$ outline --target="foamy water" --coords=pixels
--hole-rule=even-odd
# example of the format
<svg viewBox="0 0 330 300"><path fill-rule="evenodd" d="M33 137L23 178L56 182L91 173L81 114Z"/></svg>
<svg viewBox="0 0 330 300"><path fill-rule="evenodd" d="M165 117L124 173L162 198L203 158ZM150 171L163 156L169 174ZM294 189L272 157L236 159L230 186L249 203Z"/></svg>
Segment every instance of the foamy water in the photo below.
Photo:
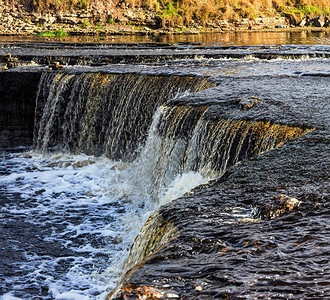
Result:
<svg viewBox="0 0 330 300"><path fill-rule="evenodd" d="M208 181L196 172L175 177L166 192L162 191L162 197L158 200L148 194L149 187L141 188L147 179L137 176L136 163L126 164L109 160L103 157L98 158L84 155L73 155L62 153L44 155L32 152L20 154L12 154L2 162L2 167L8 174L0 178L1 189L6 191L9 199L13 194L15 200L8 201L2 208L2 213L12 220L21 219L32 226L41 226L43 230L37 233L40 245L33 245L37 250L23 249L25 262L14 267L24 269L26 274L19 277L9 276L3 284L11 287L11 292L4 294L4 300L17 295L27 299L31 297L28 291L31 287L43 286L45 290L49 290L49 295L40 298L69 299L103 299L116 284L135 237L147 219L160 205L180 196L198 184ZM62 249L53 255L52 249L38 252L38 247L44 243L55 244Z"/></svg>

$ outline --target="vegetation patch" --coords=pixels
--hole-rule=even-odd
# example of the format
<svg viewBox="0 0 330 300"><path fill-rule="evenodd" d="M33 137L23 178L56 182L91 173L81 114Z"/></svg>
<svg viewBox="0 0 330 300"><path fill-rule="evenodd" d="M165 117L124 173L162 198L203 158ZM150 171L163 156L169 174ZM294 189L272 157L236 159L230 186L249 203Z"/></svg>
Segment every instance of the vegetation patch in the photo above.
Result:
<svg viewBox="0 0 330 300"><path fill-rule="evenodd" d="M38 36L49 37L63 37L68 35L67 33L62 30L57 30L55 31L43 31L37 34Z"/></svg>
<svg viewBox="0 0 330 300"><path fill-rule="evenodd" d="M141 12L141 21L148 15L152 19L156 19L158 24L164 28L170 27L174 28L207 26L216 27L223 24L224 21L234 24L243 19L247 19L254 20L259 18L284 16L290 20L290 24L297 25L305 18L312 19L321 16L326 16L328 21L330 14L329 0L4 0L5 3L13 3L19 5L27 10L40 13L59 12L69 13L80 11L93 11L98 10L99 18L96 20L83 21L81 25L84 28L100 23L114 25L115 23L122 24L128 23L137 11ZM129 17L125 17L126 13Z"/></svg>

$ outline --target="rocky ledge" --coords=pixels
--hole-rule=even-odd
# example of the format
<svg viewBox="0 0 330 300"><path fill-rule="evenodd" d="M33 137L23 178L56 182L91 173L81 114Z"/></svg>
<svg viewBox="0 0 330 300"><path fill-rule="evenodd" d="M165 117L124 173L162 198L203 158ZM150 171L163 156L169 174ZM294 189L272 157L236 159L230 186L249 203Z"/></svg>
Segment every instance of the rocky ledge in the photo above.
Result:
<svg viewBox="0 0 330 300"><path fill-rule="evenodd" d="M50 11L45 13L27 11L20 4L7 5L1 0L0 1L0 15L1 19L0 30L0 35L36 35L46 31L62 31L70 35L105 35L128 34L139 34L143 35L154 34L215 32L228 31L261 30L272 30L278 28L282 29L295 27L302 28L314 27L319 28L327 28L330 24L330 19L326 16L320 16L316 18L311 18L307 17L298 22L289 16L285 17L278 14L273 17L266 17L262 16L254 19L242 18L233 22L226 20L217 20L209 21L204 24L192 21L188 27L183 26L175 27L167 20L163 20L153 11L147 9L127 7L116 7L109 5L101 9L93 8L86 10L78 10L71 12Z"/></svg>
<svg viewBox="0 0 330 300"><path fill-rule="evenodd" d="M322 91L327 82L321 78L311 78L281 78L278 83L262 81L264 92L274 86L291 87L282 89L282 94L273 90L272 97L281 94L284 99L290 99L286 104L285 110L280 106L275 108L281 101L273 103L272 113L277 110L288 122L315 127L311 132L281 147L240 163L226 172L223 177L206 185L198 187L181 198L161 207L148 221L135 241L121 282L117 288L109 295L108 299L242 299L251 298L255 299L322 298L330 296L327 281L330 271L328 264L328 241L329 235L326 230L329 210L328 185L329 160L327 159L329 138L328 122L322 114L326 114L321 103L313 112L310 107L327 99ZM309 88L317 79L320 98L316 99ZM260 110L263 104L253 106L248 112ZM218 115L224 108L220 105L214 109ZM291 96L294 92L300 95L296 100ZM248 81L253 87L253 79L243 79ZM271 114L270 110L265 110L263 115ZM294 111L294 115L289 116L290 111Z"/></svg>

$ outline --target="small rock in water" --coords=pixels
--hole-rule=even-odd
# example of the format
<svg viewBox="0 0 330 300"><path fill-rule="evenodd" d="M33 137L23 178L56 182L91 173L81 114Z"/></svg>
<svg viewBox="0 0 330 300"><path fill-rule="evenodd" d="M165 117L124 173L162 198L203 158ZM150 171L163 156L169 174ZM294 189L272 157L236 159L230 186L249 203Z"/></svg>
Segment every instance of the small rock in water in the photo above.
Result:
<svg viewBox="0 0 330 300"><path fill-rule="evenodd" d="M49 69L52 70L61 70L63 69L63 65L62 65L58 62L57 61L53 62L53 63L49 65Z"/></svg>
<svg viewBox="0 0 330 300"><path fill-rule="evenodd" d="M118 235L114 238L113 243L115 244L119 244L123 242L123 238L119 235Z"/></svg>
<svg viewBox="0 0 330 300"><path fill-rule="evenodd" d="M246 110L248 110L255 106L260 100L258 97L252 96L248 98L244 98L240 100L240 105L241 109Z"/></svg>

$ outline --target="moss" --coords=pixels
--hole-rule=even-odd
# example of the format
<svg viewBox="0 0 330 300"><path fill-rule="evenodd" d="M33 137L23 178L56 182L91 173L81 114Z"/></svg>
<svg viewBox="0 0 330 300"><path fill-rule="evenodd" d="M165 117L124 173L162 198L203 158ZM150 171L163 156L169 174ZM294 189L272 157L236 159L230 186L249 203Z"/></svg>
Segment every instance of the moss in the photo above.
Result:
<svg viewBox="0 0 330 300"><path fill-rule="evenodd" d="M38 36L53 37L63 37L69 35L61 29L60 30L52 31L43 31L37 34Z"/></svg>
<svg viewBox="0 0 330 300"><path fill-rule="evenodd" d="M81 25L81 27L85 28L90 26L90 23L86 21L83 21Z"/></svg>

